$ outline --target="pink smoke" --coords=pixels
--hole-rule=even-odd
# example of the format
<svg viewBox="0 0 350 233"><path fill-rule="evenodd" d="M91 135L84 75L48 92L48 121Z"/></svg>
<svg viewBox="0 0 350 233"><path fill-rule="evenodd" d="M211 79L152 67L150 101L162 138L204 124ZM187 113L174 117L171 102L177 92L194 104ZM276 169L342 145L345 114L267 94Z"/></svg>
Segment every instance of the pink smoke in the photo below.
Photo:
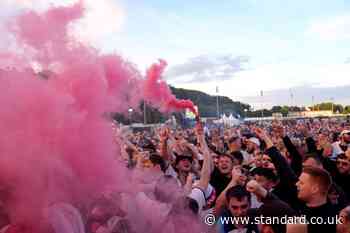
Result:
<svg viewBox="0 0 350 233"><path fill-rule="evenodd" d="M118 146L114 142L108 114L113 111L124 112L131 106L136 107L141 99L138 89L138 81L141 77L133 65L116 55L100 55L98 51L79 43L67 34L69 24L83 15L83 6L81 2L69 7L59 7L50 9L42 15L32 11L24 13L11 22L10 27L16 37L20 53L1 52L0 59L0 101L1 105L0 112L0 152L0 169L1 185L11 192L6 203L10 208L11 222L19 222L34 225L41 219L47 206L58 201L81 204L112 184L116 189L127 186L124 180L124 167L117 163ZM46 79L36 73L31 66L34 61L39 66Z"/></svg>
<svg viewBox="0 0 350 233"><path fill-rule="evenodd" d="M166 82L161 79L162 74L167 65L166 61L160 59L159 62L154 64L147 70L146 81L144 89L144 98L152 104L161 109L161 111L167 112L176 111L187 109L191 111L196 115L198 114L195 108L193 103L189 100L179 100L172 94L170 89Z"/></svg>
<svg viewBox="0 0 350 233"><path fill-rule="evenodd" d="M33 232L39 232L38 221L44 217L46 209L53 203L64 202L80 205L85 205L96 195L111 186L116 190L130 189L127 172L123 164L119 164L116 158L120 150L113 140L113 133L109 117L110 112L126 112L129 107L137 108L143 97L165 111L170 111L188 108L195 112L192 102L178 100L172 95L168 86L159 79L165 66L165 61L151 67L147 75L148 79L145 83L134 65L117 55L103 55L97 50L79 42L69 35L68 28L71 23L83 16L84 11L83 2L79 2L69 7L55 7L42 14L30 11L18 16L9 24L10 30L15 35L19 53L0 51L0 190L8 190L7 195L0 193L9 209L11 222L23 224L34 228ZM32 67L33 62L37 65L41 75Z"/></svg>

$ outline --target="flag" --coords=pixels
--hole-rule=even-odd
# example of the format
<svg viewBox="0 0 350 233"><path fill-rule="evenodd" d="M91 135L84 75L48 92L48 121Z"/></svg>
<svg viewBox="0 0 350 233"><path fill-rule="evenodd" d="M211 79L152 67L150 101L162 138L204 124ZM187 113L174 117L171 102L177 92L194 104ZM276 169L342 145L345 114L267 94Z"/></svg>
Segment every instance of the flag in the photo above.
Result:
<svg viewBox="0 0 350 233"><path fill-rule="evenodd" d="M185 112L185 118L190 119L195 119L195 117L196 117L194 113L188 109L186 109ZM194 107L196 111L197 113L198 111L198 106L194 106Z"/></svg>

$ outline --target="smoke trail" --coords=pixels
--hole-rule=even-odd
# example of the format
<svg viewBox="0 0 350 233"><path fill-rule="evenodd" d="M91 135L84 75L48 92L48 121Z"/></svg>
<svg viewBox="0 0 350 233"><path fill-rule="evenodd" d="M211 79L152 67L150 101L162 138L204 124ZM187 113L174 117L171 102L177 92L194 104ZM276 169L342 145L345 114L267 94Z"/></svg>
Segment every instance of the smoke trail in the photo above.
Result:
<svg viewBox="0 0 350 233"><path fill-rule="evenodd" d="M148 72L146 83L134 66L118 55L103 55L97 50L79 42L68 34L69 25L84 15L83 1L68 7L54 7L41 14L31 11L25 13L15 18L10 22L9 29L15 36L19 52L0 51L0 176L0 190L1 198L4 202L10 215L11 222L34 228L33 232L40 232L42 224L39 220L45 218L47 208L53 204L63 202L78 206L87 204L92 198L110 187L118 191L130 190L127 171L117 160L119 149L113 140L113 132L107 115L112 112L126 112L129 107L137 108L145 93L145 99L167 111L178 110L186 107L194 110L192 102L186 101L178 101L171 93L166 83L160 81L160 76L165 66L165 62L152 66Z"/></svg>
<svg viewBox="0 0 350 233"><path fill-rule="evenodd" d="M179 100L172 94L170 89L168 85L167 85L165 81L161 80L161 76L164 70L167 65L166 61L162 60L159 60L159 64L157 63L153 64L147 71L147 77L145 86L144 91L144 98L148 101L161 109L161 111L167 112L176 111L182 110L187 108L191 110L197 116L196 108L195 110L194 105L190 100Z"/></svg>

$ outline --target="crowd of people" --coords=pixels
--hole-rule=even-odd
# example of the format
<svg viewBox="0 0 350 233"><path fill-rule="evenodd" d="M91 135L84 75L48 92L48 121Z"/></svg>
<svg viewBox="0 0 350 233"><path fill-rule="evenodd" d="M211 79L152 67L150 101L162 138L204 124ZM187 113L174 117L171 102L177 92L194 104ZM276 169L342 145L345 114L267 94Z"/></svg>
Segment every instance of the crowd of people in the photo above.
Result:
<svg viewBox="0 0 350 233"><path fill-rule="evenodd" d="M350 146L350 124L344 119L315 119L246 123L230 128L211 126L201 123L190 129L172 128L165 126L148 131L132 132L116 127L116 141L121 147L116 159L126 166L130 175L128 179L134 193L122 193L106 192L85 207L64 203L57 203L48 210L50 222L50 232L110 233L167 232L269 233L299 232L312 233L326 232L349 233L350 229ZM0 208L0 225L2 233L15 233L24 232L18 226L10 224L4 208ZM284 217L300 220L296 222L277 222ZM277 221L255 221L260 216Z"/></svg>
<svg viewBox="0 0 350 233"><path fill-rule="evenodd" d="M350 186L348 182L350 178L350 125L345 120L329 119L280 121L243 124L233 128L201 127L197 126L193 129L175 129L163 128L150 132L140 132L127 135L123 138L124 146L123 157L128 167L132 170L146 174L153 174L151 179L145 179L143 183L151 185L149 191L144 193L144 198L167 204L170 212L162 217L169 218L179 199L186 202L185 206L196 216L199 222L204 223L209 213L215 216L216 222L209 228L214 232L310 232L350 232L350 214L349 210ZM239 222L235 223L221 221L225 217L242 219L246 216L252 219L257 216L277 217L288 216L304 216L307 222L285 224L277 223L272 224L264 223L256 224L252 220L248 223ZM190 232L185 230L178 229L174 232ZM318 224L312 222L313 218L318 218ZM178 228L184 228L182 224L177 224Z"/></svg>

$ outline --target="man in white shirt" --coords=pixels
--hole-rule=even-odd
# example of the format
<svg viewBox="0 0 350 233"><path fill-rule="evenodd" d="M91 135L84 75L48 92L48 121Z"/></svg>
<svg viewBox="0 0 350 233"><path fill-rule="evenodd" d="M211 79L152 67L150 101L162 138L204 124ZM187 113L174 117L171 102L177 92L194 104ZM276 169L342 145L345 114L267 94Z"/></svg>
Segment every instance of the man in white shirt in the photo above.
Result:
<svg viewBox="0 0 350 233"><path fill-rule="evenodd" d="M332 144L333 151L332 155L332 159L336 159L339 154L344 154L346 151L350 146L350 130L343 130L340 135L340 140Z"/></svg>

